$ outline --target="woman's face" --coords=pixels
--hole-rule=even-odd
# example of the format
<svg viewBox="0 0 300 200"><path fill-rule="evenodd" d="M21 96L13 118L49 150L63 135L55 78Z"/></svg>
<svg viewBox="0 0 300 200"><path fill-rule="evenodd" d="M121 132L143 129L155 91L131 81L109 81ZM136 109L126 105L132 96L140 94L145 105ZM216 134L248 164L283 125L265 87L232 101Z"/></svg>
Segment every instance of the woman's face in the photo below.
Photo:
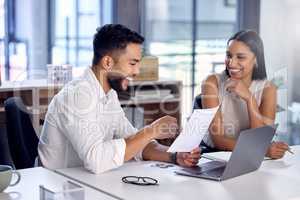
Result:
<svg viewBox="0 0 300 200"><path fill-rule="evenodd" d="M255 55L246 44L240 41L235 40L231 40L227 48L226 55L225 64L231 78L239 79L243 79L249 77L251 78L256 61L256 57Z"/></svg>

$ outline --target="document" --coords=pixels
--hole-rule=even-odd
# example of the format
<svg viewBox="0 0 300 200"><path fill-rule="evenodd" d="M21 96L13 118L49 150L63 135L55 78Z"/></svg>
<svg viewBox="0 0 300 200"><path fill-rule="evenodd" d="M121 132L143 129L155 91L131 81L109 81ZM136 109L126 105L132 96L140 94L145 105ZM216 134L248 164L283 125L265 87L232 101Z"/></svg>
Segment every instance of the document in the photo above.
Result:
<svg viewBox="0 0 300 200"><path fill-rule="evenodd" d="M219 107L218 105L217 107L208 109L195 109L192 114L190 118L182 131L173 143L168 150L168 152L189 152L193 150L194 148L198 147L203 138L205 134L208 134L208 130L211 123Z"/></svg>

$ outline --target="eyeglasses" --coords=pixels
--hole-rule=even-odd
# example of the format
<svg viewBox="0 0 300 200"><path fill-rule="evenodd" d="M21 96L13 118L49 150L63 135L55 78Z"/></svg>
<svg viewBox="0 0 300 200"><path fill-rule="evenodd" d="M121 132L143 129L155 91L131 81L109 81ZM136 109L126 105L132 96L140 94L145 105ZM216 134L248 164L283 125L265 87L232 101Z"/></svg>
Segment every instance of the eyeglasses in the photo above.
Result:
<svg viewBox="0 0 300 200"><path fill-rule="evenodd" d="M156 167L164 169L174 167L174 165L172 164L160 163L156 163L150 166L152 167Z"/></svg>
<svg viewBox="0 0 300 200"><path fill-rule="evenodd" d="M158 180L155 179L150 177L146 177L132 176L124 176L126 177L122 177L122 181L125 183L144 186L154 185L158 185Z"/></svg>

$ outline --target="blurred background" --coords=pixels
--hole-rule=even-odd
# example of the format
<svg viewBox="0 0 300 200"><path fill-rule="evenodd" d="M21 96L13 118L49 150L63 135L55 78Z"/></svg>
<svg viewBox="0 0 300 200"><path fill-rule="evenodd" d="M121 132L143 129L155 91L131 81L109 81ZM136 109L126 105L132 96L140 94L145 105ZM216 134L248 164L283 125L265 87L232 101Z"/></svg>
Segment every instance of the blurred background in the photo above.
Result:
<svg viewBox="0 0 300 200"><path fill-rule="evenodd" d="M157 56L159 60L159 78L163 80L179 80L183 82L182 99L182 118L183 122L191 113L193 101L196 95L201 93L201 83L209 74L224 71L224 62L227 39L234 33L242 29L253 29L260 34L264 42L268 79L273 81L278 87L278 109L276 121L280 123L279 131L281 131L280 137L291 144L300 144L300 91L296 86L300 79L300 58L298 54L300 50L300 19L300 1L296 0L179 0L21 0L0 0L0 55L1 81L20 81L30 79L42 79L47 77L47 64L69 64L73 66L73 77L79 76L85 67L91 65L92 55L92 42L96 27L109 23L121 23L135 30L145 36L144 54Z"/></svg>

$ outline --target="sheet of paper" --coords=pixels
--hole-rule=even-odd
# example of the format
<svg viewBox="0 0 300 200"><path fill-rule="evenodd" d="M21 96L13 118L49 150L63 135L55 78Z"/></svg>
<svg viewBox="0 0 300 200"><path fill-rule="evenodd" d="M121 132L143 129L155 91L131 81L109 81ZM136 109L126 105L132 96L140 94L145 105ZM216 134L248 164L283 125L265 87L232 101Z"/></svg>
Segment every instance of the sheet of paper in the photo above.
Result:
<svg viewBox="0 0 300 200"><path fill-rule="evenodd" d="M182 131L173 143L168 150L168 152L189 152L195 148L198 147L204 136L204 135L208 133L208 129L219 107L218 105L218 107L207 109L195 109L186 125Z"/></svg>

